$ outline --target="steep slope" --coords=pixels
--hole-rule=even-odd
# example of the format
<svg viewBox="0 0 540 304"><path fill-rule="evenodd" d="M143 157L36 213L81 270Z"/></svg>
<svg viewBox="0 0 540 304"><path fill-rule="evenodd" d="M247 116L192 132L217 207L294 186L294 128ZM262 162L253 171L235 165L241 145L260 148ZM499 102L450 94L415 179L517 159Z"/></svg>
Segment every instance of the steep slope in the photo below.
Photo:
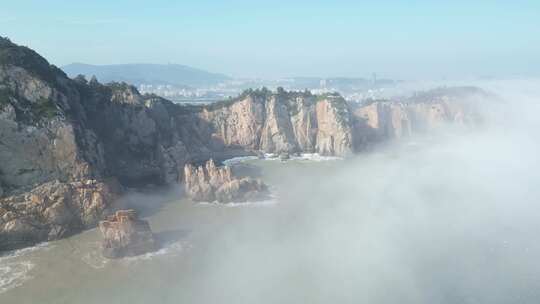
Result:
<svg viewBox="0 0 540 304"><path fill-rule="evenodd" d="M104 175L117 177L123 184L131 186L139 186L151 183L158 184L175 182L186 161L202 156L205 160L210 154L204 135L199 135L197 118L190 109L178 106L164 99L154 96L141 96L136 89L128 85L115 83L105 86L95 82L88 83L79 79L76 83L77 88L85 100L83 105L86 113L89 118L89 127L98 137L103 147L103 160L105 164Z"/></svg>
<svg viewBox="0 0 540 304"><path fill-rule="evenodd" d="M104 164L100 155L102 147L98 142L95 134L88 127L88 121L81 103L79 92L71 85L71 81L59 70L53 67L46 68L48 63L31 50L23 47L16 47L7 40L1 39L0 44L0 105L0 140L0 182L7 188L16 188L56 179L66 181L95 177L99 177Z"/></svg>

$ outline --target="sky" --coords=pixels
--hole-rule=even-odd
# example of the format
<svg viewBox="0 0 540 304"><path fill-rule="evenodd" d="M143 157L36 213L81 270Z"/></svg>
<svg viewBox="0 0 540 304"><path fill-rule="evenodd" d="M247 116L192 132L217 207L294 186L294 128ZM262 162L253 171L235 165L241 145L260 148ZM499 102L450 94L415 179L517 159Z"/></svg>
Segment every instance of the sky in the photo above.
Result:
<svg viewBox="0 0 540 304"><path fill-rule="evenodd" d="M276 78L302 76L335 77L366 77L374 73L382 77L397 79L445 79L487 77L519 77L540 76L540 1L513 0L439 1L412 0L408 1L366 1L274 0L180 1L96 0L90 1L42 0L0 0L0 35L9 37L13 42L31 47L58 66L76 62L95 64L140 63L178 63L238 77Z"/></svg>

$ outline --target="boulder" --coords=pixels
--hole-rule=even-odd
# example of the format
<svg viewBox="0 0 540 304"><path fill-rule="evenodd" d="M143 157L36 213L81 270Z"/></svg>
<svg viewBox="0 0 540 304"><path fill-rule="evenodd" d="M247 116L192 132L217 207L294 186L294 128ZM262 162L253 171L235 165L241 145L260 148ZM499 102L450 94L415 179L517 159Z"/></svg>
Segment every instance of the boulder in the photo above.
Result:
<svg viewBox="0 0 540 304"><path fill-rule="evenodd" d="M108 258L119 258L129 256L134 256L150 252L156 250L157 246L148 222L144 220L139 219L135 210L120 210L99 223L99 228L103 236L102 245L102 255Z"/></svg>

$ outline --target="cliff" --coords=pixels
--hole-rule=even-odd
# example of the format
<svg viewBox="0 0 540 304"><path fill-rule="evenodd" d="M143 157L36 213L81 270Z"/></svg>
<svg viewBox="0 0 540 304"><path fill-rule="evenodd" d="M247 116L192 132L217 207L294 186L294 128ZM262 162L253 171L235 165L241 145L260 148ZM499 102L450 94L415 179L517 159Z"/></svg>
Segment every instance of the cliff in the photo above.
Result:
<svg viewBox="0 0 540 304"><path fill-rule="evenodd" d="M466 87L456 87L449 89L437 89L397 101L384 100L371 102L366 104L353 105L351 108L355 138L355 150L360 150L373 143L389 140L404 138L415 134L433 131L448 124L475 125L482 121L479 112L479 102L496 98L479 89Z"/></svg>
<svg viewBox="0 0 540 304"><path fill-rule="evenodd" d="M13 240L23 235L28 244L57 238L94 225L97 220L116 208L115 199L121 192L116 180L123 186L136 187L151 184L174 184L183 178L185 164L263 152L288 153L305 152L344 156L361 149L373 142L404 136L446 121L467 122L475 119L474 110L463 96L443 99L449 92L438 92L425 96L416 96L418 100L383 101L360 105L347 103L339 94L312 95L308 92L295 92L260 90L248 90L236 98L205 106L181 106L154 95L142 95L132 86L122 83L101 84L93 77L89 82L83 77L70 78L29 48L19 46L0 37L0 202L2 217L0 224L0 250L14 247ZM68 210L61 220L44 215L57 202ZM36 190L38 199L29 199ZM99 185L89 190L88 183ZM86 214L94 214L89 221Z"/></svg>
<svg viewBox="0 0 540 304"><path fill-rule="evenodd" d="M352 133L349 109L345 100L337 94L331 94L316 96L306 93L281 91L274 93L264 90L248 91L232 102L204 108L200 115L201 119L208 123L211 127L211 137L218 140L226 147L238 147L255 151L261 151L270 153L293 152L303 152L318 153L326 155L344 155L352 152Z"/></svg>

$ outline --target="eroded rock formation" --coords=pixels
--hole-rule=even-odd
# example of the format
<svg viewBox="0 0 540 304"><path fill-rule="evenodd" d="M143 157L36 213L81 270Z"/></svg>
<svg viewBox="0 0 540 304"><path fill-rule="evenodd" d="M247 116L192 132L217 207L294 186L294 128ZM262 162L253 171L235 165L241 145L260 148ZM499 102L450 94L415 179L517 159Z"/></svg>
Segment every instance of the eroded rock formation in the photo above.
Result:
<svg viewBox="0 0 540 304"><path fill-rule="evenodd" d="M184 167L184 175L186 192L191 199L195 201L210 202L216 201L224 203L237 202L254 201L264 199L268 194L268 188L261 180L249 177L238 177L234 176L230 166L217 167L211 158L206 164L198 167L188 164Z"/></svg>
<svg viewBox="0 0 540 304"><path fill-rule="evenodd" d="M30 245L41 241L58 239L93 226L101 219L110 212L112 202L116 200L120 194L119 186L114 182L101 182L94 180L65 183L55 181L45 183L27 192L0 199L0 248L16 248Z"/></svg>
<svg viewBox="0 0 540 304"><path fill-rule="evenodd" d="M269 153L286 153L302 152L319 153L325 155L345 155L353 151L353 138L351 126L349 109L346 102L341 96L334 94L316 96L309 93L293 92L286 92L274 93L264 90L246 93L231 104L220 104L204 108L199 116L210 125L210 136L221 141L225 147L240 147L254 151L261 151Z"/></svg>
<svg viewBox="0 0 540 304"><path fill-rule="evenodd" d="M134 256L154 251L157 247L153 234L147 221L139 219L135 210L119 210L114 214L107 217L107 219L99 222L99 228L103 238L101 247L103 256L110 258L119 258L129 256Z"/></svg>

